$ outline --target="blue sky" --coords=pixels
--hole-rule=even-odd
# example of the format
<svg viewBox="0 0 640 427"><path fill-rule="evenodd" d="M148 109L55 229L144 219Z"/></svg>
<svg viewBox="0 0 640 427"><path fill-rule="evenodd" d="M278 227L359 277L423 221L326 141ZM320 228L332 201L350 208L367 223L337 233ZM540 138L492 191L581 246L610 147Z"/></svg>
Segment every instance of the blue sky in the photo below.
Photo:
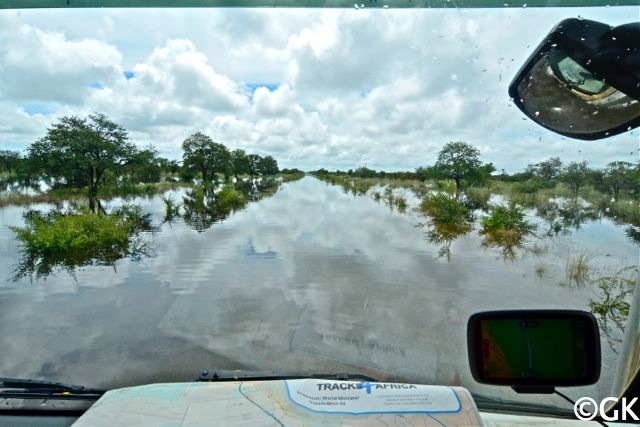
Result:
<svg viewBox="0 0 640 427"><path fill-rule="evenodd" d="M165 157L180 158L180 143L192 132L201 131L230 147L274 156L283 167L347 169L365 165L379 169L406 170L433 163L439 149L449 141L463 140L479 147L483 159L511 172L556 155L567 161L586 160L598 168L613 160L638 160L638 131L599 141L576 141L553 134L525 119L507 97L508 84L532 50L558 21L576 15L618 26L638 14L639 7L626 8L446 10L157 9L101 9L0 11L0 73L0 148L25 148L62 115L102 112L128 129L132 141L142 146L153 143Z"/></svg>

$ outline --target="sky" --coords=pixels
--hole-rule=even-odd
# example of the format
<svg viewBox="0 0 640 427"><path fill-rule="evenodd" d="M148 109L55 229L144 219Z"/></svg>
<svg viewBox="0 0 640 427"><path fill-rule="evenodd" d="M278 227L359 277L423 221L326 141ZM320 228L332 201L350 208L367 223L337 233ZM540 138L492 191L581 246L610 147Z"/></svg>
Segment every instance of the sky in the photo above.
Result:
<svg viewBox="0 0 640 427"><path fill-rule="evenodd" d="M126 128L132 141L141 147L153 144L164 158L181 159L181 141L200 130L230 148L275 157L281 167L348 169L362 166L387 170L409 170L434 163L439 150L449 141L464 141L479 148L482 161L493 162L498 171L518 172L528 165L559 155L565 162L587 160L592 167L602 167L612 160L638 161L639 130L598 141L580 141L562 137L531 123L510 101L506 89L521 65L553 26L564 18L579 16L617 26L638 19L639 8L535 8L483 9L424 9L138 9L0 10L0 149L24 150L62 116L101 113Z"/></svg>

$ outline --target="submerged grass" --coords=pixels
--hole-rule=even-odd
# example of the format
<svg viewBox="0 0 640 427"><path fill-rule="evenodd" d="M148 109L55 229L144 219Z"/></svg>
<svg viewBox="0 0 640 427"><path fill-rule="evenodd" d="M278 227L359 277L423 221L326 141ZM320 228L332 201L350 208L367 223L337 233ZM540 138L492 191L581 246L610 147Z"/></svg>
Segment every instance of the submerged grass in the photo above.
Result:
<svg viewBox="0 0 640 427"><path fill-rule="evenodd" d="M593 269L590 264L594 257L592 253L586 250L579 250L576 254L569 258L567 262L565 272L567 281L571 284L581 286L585 284L589 281L591 273Z"/></svg>

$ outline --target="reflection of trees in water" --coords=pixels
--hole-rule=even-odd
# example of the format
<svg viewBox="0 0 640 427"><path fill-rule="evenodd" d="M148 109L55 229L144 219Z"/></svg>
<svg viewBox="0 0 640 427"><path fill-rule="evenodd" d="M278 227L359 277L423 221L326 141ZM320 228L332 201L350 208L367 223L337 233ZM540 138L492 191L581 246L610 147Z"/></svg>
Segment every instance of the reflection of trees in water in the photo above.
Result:
<svg viewBox="0 0 640 427"><path fill-rule="evenodd" d="M525 239L525 235L514 230L496 230L482 233L483 237L482 244L483 246L500 248L502 256L505 260L515 260L518 256L518 251L524 247Z"/></svg>
<svg viewBox="0 0 640 427"><path fill-rule="evenodd" d="M8 176L6 177L0 177L0 192L11 193L24 193L25 191L29 191L33 193L39 192L41 188L41 181L38 179L26 176Z"/></svg>
<svg viewBox="0 0 640 427"><path fill-rule="evenodd" d="M461 236L468 234L472 228L471 224L466 222L459 224L449 224L442 222L431 220L430 227L425 234L429 242L436 245L441 245L438 254L439 257L446 257L447 261L450 261L451 251L450 249L452 242Z"/></svg>
<svg viewBox="0 0 640 427"><path fill-rule="evenodd" d="M139 261L151 254L152 248L139 234L144 231L153 231L149 214L143 214L139 206L123 206L110 213L91 213L86 205L72 207L66 211L58 208L46 213L32 210L26 211L23 215L26 223L24 227L12 227L22 245L21 258L16 267L14 281L27 277L38 279L43 278L59 270L65 270L73 276L76 268L93 265L114 266L117 260L128 258Z"/></svg>
<svg viewBox="0 0 640 427"><path fill-rule="evenodd" d="M467 208L464 204L457 200L455 196L442 193L437 193L425 197L422 201L419 208L420 212L429 219L428 229L425 235L428 241L433 244L442 245L439 250L439 257L446 257L449 262L451 254L451 245L457 238L470 232L474 220L472 211Z"/></svg>
<svg viewBox="0 0 640 427"><path fill-rule="evenodd" d="M232 213L243 208L250 202L255 202L271 196L277 192L281 182L274 178L263 178L237 182L233 184L227 184L219 189L200 185L188 190L186 196L183 197L183 213L182 218L184 222L197 231L201 232L210 228L213 224L225 220Z"/></svg>
<svg viewBox="0 0 640 427"><path fill-rule="evenodd" d="M510 203L507 205L497 205L490 207L488 214L481 219L482 227L480 233L483 237L482 245L501 248L503 259L514 260L517 256L517 250L523 248L526 238L530 233L531 235L537 226L528 222L523 207L515 203Z"/></svg>
<svg viewBox="0 0 640 427"><path fill-rule="evenodd" d="M638 228L633 227L629 227L625 229L625 231L626 235L634 242L637 244L640 244L640 229Z"/></svg>
<svg viewBox="0 0 640 427"><path fill-rule="evenodd" d="M578 230L587 222L596 220L600 218L598 210L588 205L583 204L576 200L563 201L549 200L537 207L536 214L544 220L548 228L546 234L550 236L552 235L567 234L571 229Z"/></svg>
<svg viewBox="0 0 640 427"><path fill-rule="evenodd" d="M601 277L591 282L593 286L597 287L598 297L589 301L589 308L598 319L600 329L605 335L612 350L617 353L616 347L623 341L618 337L623 335L630 308L629 300L634 292L637 275L640 271L639 267L633 266L622 269L612 276Z"/></svg>

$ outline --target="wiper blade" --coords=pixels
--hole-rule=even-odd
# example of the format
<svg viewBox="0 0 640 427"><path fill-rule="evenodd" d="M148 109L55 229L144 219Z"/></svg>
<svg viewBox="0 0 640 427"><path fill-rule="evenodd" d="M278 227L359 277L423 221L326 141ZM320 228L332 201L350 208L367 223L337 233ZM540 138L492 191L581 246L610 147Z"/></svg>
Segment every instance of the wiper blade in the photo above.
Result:
<svg viewBox="0 0 640 427"><path fill-rule="evenodd" d="M29 379L7 378L0 378L0 398L54 398L77 399L97 399L102 396L105 392L104 390L94 389L81 386L72 385L56 382Z"/></svg>
<svg viewBox="0 0 640 427"><path fill-rule="evenodd" d="M196 381L210 381L214 382L235 381L257 381L280 380L305 379L321 379L343 381L352 381L354 380L372 382L376 382L376 379L363 375L358 374L338 373L322 373L302 374L297 372L291 373L275 371L231 370L216 370L214 371L203 371Z"/></svg>
<svg viewBox="0 0 640 427"><path fill-rule="evenodd" d="M509 412L515 413L521 415L526 413L536 415L544 414L552 417L571 418L575 418L574 410L565 409L556 406L533 403L525 403L480 395L472 393L472 396L479 410L491 411L497 411L502 413Z"/></svg>

